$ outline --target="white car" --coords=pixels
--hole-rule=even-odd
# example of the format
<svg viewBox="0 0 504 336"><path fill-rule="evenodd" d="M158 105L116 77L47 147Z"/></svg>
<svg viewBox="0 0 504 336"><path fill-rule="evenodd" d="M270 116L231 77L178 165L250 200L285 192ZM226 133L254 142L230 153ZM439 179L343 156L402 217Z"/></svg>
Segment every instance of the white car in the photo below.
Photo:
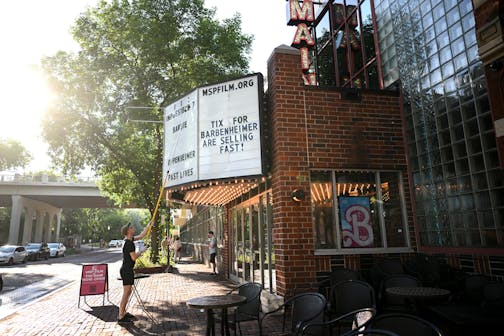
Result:
<svg viewBox="0 0 504 336"><path fill-rule="evenodd" d="M115 239L110 241L108 246L111 247L122 247L123 243L123 240L115 240Z"/></svg>
<svg viewBox="0 0 504 336"><path fill-rule="evenodd" d="M140 240L136 240L135 242L134 240L135 250L137 252L145 252L147 248L145 245L144 241Z"/></svg>
<svg viewBox="0 0 504 336"><path fill-rule="evenodd" d="M65 256L66 248L64 244L60 243L48 243L48 246L50 250L50 257L63 257Z"/></svg>
<svg viewBox="0 0 504 336"><path fill-rule="evenodd" d="M27 263L26 262L28 258L28 253L25 248L26 247L21 246L11 245L5 245L0 247L0 264L5 264L12 265L17 262Z"/></svg>

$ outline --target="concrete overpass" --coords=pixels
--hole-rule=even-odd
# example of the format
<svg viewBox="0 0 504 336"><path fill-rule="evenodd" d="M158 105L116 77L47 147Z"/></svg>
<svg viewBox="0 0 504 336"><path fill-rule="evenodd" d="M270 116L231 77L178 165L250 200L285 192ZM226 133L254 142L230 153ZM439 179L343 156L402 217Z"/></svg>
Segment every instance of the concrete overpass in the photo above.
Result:
<svg viewBox="0 0 504 336"><path fill-rule="evenodd" d="M54 177L45 175L31 176L24 176L16 174L1 174L0 179L0 207L11 207L11 215L8 242L10 244L23 244L27 242L52 241L59 241L62 208L105 208L114 207L113 202L101 195L95 179L70 179L63 177Z"/></svg>

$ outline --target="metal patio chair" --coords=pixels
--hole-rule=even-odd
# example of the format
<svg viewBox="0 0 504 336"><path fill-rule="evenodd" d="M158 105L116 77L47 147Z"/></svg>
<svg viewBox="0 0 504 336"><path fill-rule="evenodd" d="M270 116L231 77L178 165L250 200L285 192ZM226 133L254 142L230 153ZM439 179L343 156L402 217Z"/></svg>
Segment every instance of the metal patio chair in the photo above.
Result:
<svg viewBox="0 0 504 336"><path fill-rule="evenodd" d="M296 335L306 323L313 322L322 322L324 317L324 313L327 301L323 295L319 293L309 292L296 295L288 299L280 306L276 309L264 314L260 320L261 326L265 318L283 309L282 335ZM289 330L285 331L287 315L290 315L290 323Z"/></svg>
<svg viewBox="0 0 504 336"><path fill-rule="evenodd" d="M310 322L304 325L301 330L300 335L305 336L328 336L333 335L333 331L335 327L339 327L341 321L353 320L352 327L353 330L363 330L369 324L376 314L376 309L372 308L363 308L348 313L329 321L323 322L318 323Z"/></svg>
<svg viewBox="0 0 504 336"><path fill-rule="evenodd" d="M386 330L391 331L400 335L417 336L444 336L440 329L430 322L417 316L413 315L398 313L391 313L377 316L369 325L369 328Z"/></svg>
<svg viewBox="0 0 504 336"><path fill-rule="evenodd" d="M237 307L233 312L231 312L228 318L228 324L230 328L234 329L234 334L237 335L237 328L239 332L242 336L242 331L240 325L240 323L248 321L256 321L258 324L260 335L262 335L261 322L260 324L261 301L261 293L263 288L261 284L257 283L245 283L229 291L228 294L236 293L247 298L246 303Z"/></svg>

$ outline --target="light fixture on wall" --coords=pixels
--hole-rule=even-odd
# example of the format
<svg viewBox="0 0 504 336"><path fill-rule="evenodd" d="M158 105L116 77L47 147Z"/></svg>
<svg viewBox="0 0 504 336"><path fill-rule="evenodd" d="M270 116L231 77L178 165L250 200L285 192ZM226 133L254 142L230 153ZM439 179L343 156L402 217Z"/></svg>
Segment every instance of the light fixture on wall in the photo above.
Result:
<svg viewBox="0 0 504 336"><path fill-rule="evenodd" d="M305 198L305 192L301 189L294 189L291 194L291 197L293 201L300 202L304 200Z"/></svg>

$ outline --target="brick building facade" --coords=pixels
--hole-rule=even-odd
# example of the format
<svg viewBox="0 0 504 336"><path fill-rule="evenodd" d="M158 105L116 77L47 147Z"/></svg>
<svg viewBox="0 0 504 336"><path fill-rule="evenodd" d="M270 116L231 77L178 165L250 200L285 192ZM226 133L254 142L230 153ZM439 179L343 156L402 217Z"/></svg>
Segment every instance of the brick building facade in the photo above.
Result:
<svg viewBox="0 0 504 336"><path fill-rule="evenodd" d="M282 294L292 291L304 291L315 285L317 272L331 271L331 255L315 255L312 210L309 192L303 202L294 202L290 196L293 189L310 190L310 169L360 170L397 170L406 175L407 165L403 139L399 94L395 92L363 90L356 99L343 99L344 91L303 85L299 72L299 50L282 45L274 51L268 63L269 102L272 134L272 170L273 220L274 224L273 239L275 243L278 292ZM406 181L404 186L411 243L413 248L415 242L409 187ZM361 268L358 255L346 255L344 267Z"/></svg>

